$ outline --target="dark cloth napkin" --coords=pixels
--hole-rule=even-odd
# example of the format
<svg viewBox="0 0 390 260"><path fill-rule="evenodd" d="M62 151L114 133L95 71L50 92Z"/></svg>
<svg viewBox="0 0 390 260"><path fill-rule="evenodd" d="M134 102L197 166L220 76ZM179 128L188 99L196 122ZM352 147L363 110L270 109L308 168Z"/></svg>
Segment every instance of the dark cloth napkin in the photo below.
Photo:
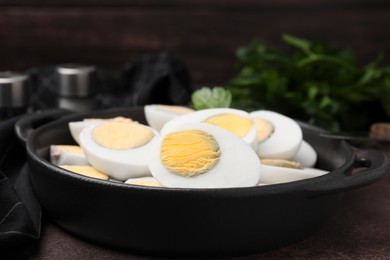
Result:
<svg viewBox="0 0 390 260"><path fill-rule="evenodd" d="M40 235L41 213L41 208L33 192L28 176L22 167L26 158L24 147L17 139L14 132L14 123L19 119L18 117L3 121L0 125L0 250L4 250L11 249L17 246L31 243L38 239Z"/></svg>
<svg viewBox="0 0 390 260"><path fill-rule="evenodd" d="M161 53L151 54L142 56L128 63L124 66L123 81L129 90L124 101L124 105L129 105L164 104L189 105L191 90L190 78L187 69L178 58L168 53Z"/></svg>
<svg viewBox="0 0 390 260"><path fill-rule="evenodd" d="M188 70L183 62L173 55L165 52L158 52L141 56L127 63L119 70L107 70L99 68L97 72L99 84L97 98L100 102L100 109L107 108L130 106L140 106L148 104L164 104L183 105L188 104L192 92ZM0 122L0 252L9 249L20 248L26 245L30 246L40 238L41 224L41 208L34 194L28 174L25 146L17 138L14 131L14 124L21 117L16 117ZM31 108L36 111L50 109L56 106L55 98L56 94L55 66L40 68L34 68L30 70L34 90L31 99Z"/></svg>

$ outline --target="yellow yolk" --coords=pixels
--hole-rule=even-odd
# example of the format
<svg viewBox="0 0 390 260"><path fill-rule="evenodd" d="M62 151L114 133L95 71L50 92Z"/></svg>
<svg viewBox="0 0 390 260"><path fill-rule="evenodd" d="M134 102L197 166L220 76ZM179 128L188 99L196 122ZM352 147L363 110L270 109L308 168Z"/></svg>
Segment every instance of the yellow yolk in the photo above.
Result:
<svg viewBox="0 0 390 260"><path fill-rule="evenodd" d="M135 180L131 181L125 183L129 183L131 184L143 186L158 187L162 187L157 181L149 180Z"/></svg>
<svg viewBox="0 0 390 260"><path fill-rule="evenodd" d="M184 114L188 113L193 112L193 110L189 108L180 106L173 106L163 105L159 105L159 108L166 111L171 112L182 114Z"/></svg>
<svg viewBox="0 0 390 260"><path fill-rule="evenodd" d="M89 177L105 180L107 180L109 179L108 175L105 174L101 172L90 166L84 166L66 165L61 165L60 167L78 174L83 175Z"/></svg>
<svg viewBox="0 0 390 260"><path fill-rule="evenodd" d="M223 114L214 116L208 118L205 122L225 129L241 137L242 137L246 136L251 129L253 125L252 121L248 119L238 115L232 114Z"/></svg>
<svg viewBox="0 0 390 260"><path fill-rule="evenodd" d="M257 128L257 139L259 143L260 143L267 139L274 131L273 125L267 120L259 118L254 118L253 120Z"/></svg>
<svg viewBox="0 0 390 260"><path fill-rule="evenodd" d="M300 162L292 161L281 159L261 159L261 163L265 165L275 166L280 167L290 168L297 169L301 169L303 168Z"/></svg>
<svg viewBox="0 0 390 260"><path fill-rule="evenodd" d="M75 153L81 153L79 154L83 153L83 151L81 147L76 145L56 145L55 148L59 151Z"/></svg>
<svg viewBox="0 0 390 260"><path fill-rule="evenodd" d="M172 173L185 177L190 177L205 173L216 165L221 155L219 145L213 136L205 132L197 130L188 130L186 131L176 132L167 135L162 142L161 149L161 160L163 165Z"/></svg>
<svg viewBox="0 0 390 260"><path fill-rule="evenodd" d="M104 124L97 126L93 129L92 135L94 140L100 145L106 148L118 150L123 149L129 149L139 147L144 145L148 143L154 136L153 132L149 129L139 124L135 123L127 123L109 122Z"/></svg>

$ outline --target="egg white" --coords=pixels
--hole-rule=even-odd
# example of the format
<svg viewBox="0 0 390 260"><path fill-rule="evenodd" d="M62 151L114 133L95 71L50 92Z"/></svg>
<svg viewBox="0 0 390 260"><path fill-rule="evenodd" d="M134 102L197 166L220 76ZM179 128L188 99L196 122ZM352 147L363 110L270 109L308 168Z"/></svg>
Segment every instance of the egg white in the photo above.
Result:
<svg viewBox="0 0 390 260"><path fill-rule="evenodd" d="M169 132L172 132L173 129L180 125L190 123L196 123L196 122L200 123L206 120L211 117L223 114L234 114L246 118L250 120L249 115L246 111L236 109L228 108L212 108L200 110L187 114L179 116L167 122L161 130L161 134L164 135ZM253 123L252 127L246 135L242 139L247 143L254 149L258 148L257 147L257 129L255 124Z"/></svg>
<svg viewBox="0 0 390 260"><path fill-rule="evenodd" d="M156 143L159 138L159 133L150 127L145 125L144 126L152 131L154 135L150 141L144 145L139 147L127 149L122 149L118 150L106 148L100 145L93 139L92 132L97 125L92 125L83 129L80 135L80 144L83 149L87 159L92 166L108 175L112 178L123 181L125 181L130 178L146 176L150 176L151 175L147 165L152 147Z"/></svg>
<svg viewBox="0 0 390 260"><path fill-rule="evenodd" d="M108 119L100 118L93 118L88 120L88 118L81 121L68 122L68 126L71 134L76 143L80 145L80 138L79 136L82 130L87 127L93 125L99 125L105 122L110 121L127 120L130 122L136 122L131 120L133 119L122 117L115 117L113 118L106 118Z"/></svg>
<svg viewBox="0 0 390 260"><path fill-rule="evenodd" d="M69 122L68 124L71 135L76 143L80 145L80 134L83 129L89 126L93 126L98 125L104 123L104 120L90 120L86 121L81 121Z"/></svg>
<svg viewBox="0 0 390 260"><path fill-rule="evenodd" d="M183 113L180 113L163 109L160 105L154 104L152 105L145 105L144 107L144 111L145 115L148 125L155 129L156 131L160 131L161 129L165 124L167 122L178 116L183 115Z"/></svg>
<svg viewBox="0 0 390 260"><path fill-rule="evenodd" d="M162 185L166 187L197 188L216 188L239 187L245 187L256 186L259 180L261 174L262 166L258 157L254 150L238 136L224 129L205 123L189 123L187 124L179 124L175 126L170 126L169 130L165 129L164 134L151 151L151 157L149 163L149 168L154 178ZM185 177L172 173L164 167L161 161L161 155L160 151L162 142L165 135L171 133L186 130L198 130L203 131L211 135L215 138L219 145L221 153L219 160L215 166L210 169L205 173L191 177Z"/></svg>
<svg viewBox="0 0 390 260"><path fill-rule="evenodd" d="M58 149L56 145L51 145L50 148L50 160L53 164L58 165L81 165L79 166L86 165L90 165L85 156L84 153L77 153Z"/></svg>
<svg viewBox="0 0 390 260"><path fill-rule="evenodd" d="M317 160L317 154L313 147L307 142L303 140L299 149L297 152L290 160L299 162L301 163L303 167L310 167L308 168L314 167L315 164Z"/></svg>
<svg viewBox="0 0 390 260"><path fill-rule="evenodd" d="M274 184L290 182L311 178L318 177L328 173L327 171L322 170L314 168L308 168L298 169L282 167L266 165L263 164L263 169L262 174L260 178L259 183L268 184Z"/></svg>
<svg viewBox="0 0 390 260"><path fill-rule="evenodd" d="M162 187L155 178L151 177L140 177L136 178L131 178L124 182L127 184L137 185L142 186L159 187ZM155 185L150 185L150 183L153 184ZM145 184L145 182L147 183L149 184Z"/></svg>
<svg viewBox="0 0 390 260"><path fill-rule="evenodd" d="M260 158L277 159L288 159L295 155L300 147L303 138L302 131L300 127L295 121L288 117L276 112L265 110L260 110L249 113L251 118L261 118L266 120L270 122L274 127L274 131L269 138L260 143L257 144L257 152Z"/></svg>

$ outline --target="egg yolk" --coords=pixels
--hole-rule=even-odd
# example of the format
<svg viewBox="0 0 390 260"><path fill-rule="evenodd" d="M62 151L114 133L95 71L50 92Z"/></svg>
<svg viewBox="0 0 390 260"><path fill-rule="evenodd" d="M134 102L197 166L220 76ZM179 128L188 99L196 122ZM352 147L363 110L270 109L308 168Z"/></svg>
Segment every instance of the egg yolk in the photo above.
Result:
<svg viewBox="0 0 390 260"><path fill-rule="evenodd" d="M74 153L81 153L79 154L83 153L83 151L81 147L76 145L56 145L55 148L57 151L60 151Z"/></svg>
<svg viewBox="0 0 390 260"><path fill-rule="evenodd" d="M275 166L280 167L296 169L301 169L303 168L300 162L292 161L281 159L261 159L261 163L265 165Z"/></svg>
<svg viewBox="0 0 390 260"><path fill-rule="evenodd" d="M259 143L263 142L265 140L274 132L274 128L272 124L267 120L259 118L254 118L253 120L256 126L257 130L257 139Z"/></svg>
<svg viewBox="0 0 390 260"><path fill-rule="evenodd" d="M152 131L144 126L140 124L136 123L126 123L110 122L95 127L92 133L93 139L100 145L106 148L116 150L136 148L142 146L146 144L152 139L154 135Z"/></svg>
<svg viewBox="0 0 390 260"><path fill-rule="evenodd" d="M161 152L161 159L163 166L167 168L171 172L180 176L187 177L191 177L206 173L209 170L215 166L219 160L221 153L218 143L213 136L203 131L197 130L189 130L185 131L182 131L169 134L163 139L160 152Z"/></svg>
<svg viewBox="0 0 390 260"><path fill-rule="evenodd" d="M61 165L60 167L78 174L83 175L89 177L105 180L107 180L109 179L108 175L105 174L90 166L84 166L66 165Z"/></svg>
<svg viewBox="0 0 390 260"><path fill-rule="evenodd" d="M193 112L193 110L189 108L180 106L173 106L163 105L159 105L159 108L166 111L180 114L184 114L188 113Z"/></svg>
<svg viewBox="0 0 390 260"><path fill-rule="evenodd" d="M149 180L133 180L125 183L129 183L131 184L143 186L158 187L162 187L157 181Z"/></svg>
<svg viewBox="0 0 390 260"><path fill-rule="evenodd" d="M252 121L244 117L234 114L222 114L214 116L208 118L205 122L225 129L239 136L239 137L243 137L246 136L251 129L253 125Z"/></svg>

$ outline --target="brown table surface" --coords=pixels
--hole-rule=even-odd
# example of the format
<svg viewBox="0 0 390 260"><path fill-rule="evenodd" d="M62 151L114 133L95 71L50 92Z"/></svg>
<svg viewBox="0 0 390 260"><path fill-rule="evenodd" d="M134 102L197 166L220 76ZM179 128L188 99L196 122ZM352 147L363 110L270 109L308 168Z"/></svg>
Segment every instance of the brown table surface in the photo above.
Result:
<svg viewBox="0 0 390 260"><path fill-rule="evenodd" d="M384 178L369 186L347 193L342 207L333 216L326 225L313 235L300 242L281 249L255 255L234 257L237 259L351 259L390 259L390 174L387 174ZM29 259L148 259L156 257L137 255L127 252L118 251L93 244L72 235L61 229L49 221L45 221L42 232L42 236L37 246L27 253ZM390 145L380 147L390 158Z"/></svg>

